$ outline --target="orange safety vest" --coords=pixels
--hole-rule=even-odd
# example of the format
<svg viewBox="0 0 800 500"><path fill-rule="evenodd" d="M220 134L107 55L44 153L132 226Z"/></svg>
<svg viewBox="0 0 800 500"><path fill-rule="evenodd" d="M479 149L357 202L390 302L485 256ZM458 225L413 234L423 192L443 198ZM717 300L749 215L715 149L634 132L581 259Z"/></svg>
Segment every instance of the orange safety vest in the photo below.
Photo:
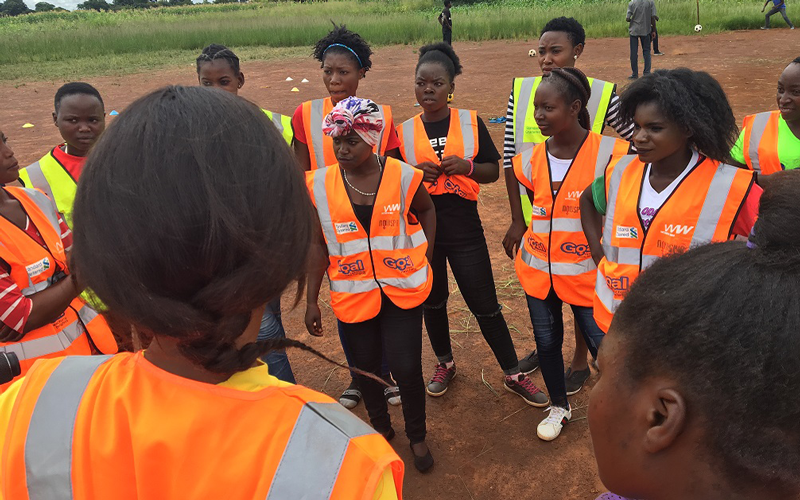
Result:
<svg viewBox="0 0 800 500"><path fill-rule="evenodd" d="M686 175L656 214L647 230L643 229L638 207L642 183L649 181L643 178L647 167L636 156L630 155L621 158L615 165L609 166L605 176L606 180L607 205L602 240L605 255L598 267L594 304L594 316L601 329L607 333L614 312L641 271L663 256L686 251L690 248L709 243L729 240L737 216L754 182L754 172L728 165L706 158Z"/></svg>
<svg viewBox="0 0 800 500"><path fill-rule="evenodd" d="M334 106L330 97L303 102L302 109L303 125L310 157L311 170L320 169L337 163L334 151L332 138L323 133L322 126L324 119L332 110ZM384 156L389 142L391 125L393 120L391 107L387 105L378 105L383 118L383 126L375 152Z"/></svg>
<svg viewBox="0 0 800 500"><path fill-rule="evenodd" d="M470 160L477 156L479 143L477 113L476 111L451 108L449 128L442 158L453 155L465 159ZM440 166L441 161L432 147L420 114L404 122L398 130L398 135L401 145L400 149L406 162L414 166L424 162L431 162ZM434 183L424 183L430 195L456 194L468 200L477 201L480 189L478 183L467 175L446 176L442 174Z"/></svg>
<svg viewBox="0 0 800 500"><path fill-rule="evenodd" d="M3 498L18 500L51 499L96 500L176 499L281 500L300 499L371 500L385 470L391 470L400 496L405 466L387 442L373 429L326 396L301 386L268 387L254 393L188 380L155 367L140 352L105 356L72 356L38 362L28 374L15 401L0 464L0 486Z"/></svg>
<svg viewBox="0 0 800 500"><path fill-rule="evenodd" d="M52 201L41 192L34 189L14 187L5 187L6 191L19 201L29 218L44 240L47 248L42 247L25 232L7 219L0 217L0 258L11 267L10 276L26 298L48 288L68 274L67 260L61 237L58 215ZM26 333L21 341L12 343L0 343L0 352L12 352L20 359L21 375L25 375L36 359L56 357L69 354L90 355L93 351L90 341L103 353L117 353L117 344L105 320L77 296L57 320L52 323ZM22 325L6 325L19 331ZM9 384L5 384L0 389L5 390Z"/></svg>
<svg viewBox="0 0 800 500"><path fill-rule="evenodd" d="M560 299L569 304L584 307L591 307L593 303L593 290L596 279L596 267L581 225L579 201L582 193L597 177L601 176L613 155L621 156L628 152L629 144L625 141L589 132L572 162L555 196L553 192L550 166L546 141L512 158L512 163L517 180L531 193L532 214L531 222L524 236L515 260L516 273L526 294L544 301L552 288Z"/></svg>
<svg viewBox="0 0 800 500"><path fill-rule="evenodd" d="M331 306L338 319L347 323L362 322L377 317L381 308L381 290L396 305L403 309L410 309L422 304L429 294L432 286L432 273L426 257L428 243L421 225L408 215L411 203L422 181L423 172L393 158L386 158L385 167L375 200L369 235L356 217L344 184L338 164L306 173L307 185L319 217L329 256L328 275L331 293Z"/></svg>
<svg viewBox="0 0 800 500"><path fill-rule="evenodd" d="M745 117L743 124L744 134L742 148L745 161L749 168L762 175L767 175L784 170L784 166L780 163L778 152L778 142L780 111L773 111L755 114Z"/></svg>

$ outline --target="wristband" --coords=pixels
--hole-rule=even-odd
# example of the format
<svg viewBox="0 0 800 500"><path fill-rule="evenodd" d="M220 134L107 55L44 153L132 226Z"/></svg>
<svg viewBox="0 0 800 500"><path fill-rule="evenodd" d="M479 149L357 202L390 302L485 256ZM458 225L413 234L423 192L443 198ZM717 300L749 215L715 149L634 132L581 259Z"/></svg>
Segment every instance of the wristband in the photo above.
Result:
<svg viewBox="0 0 800 500"><path fill-rule="evenodd" d="M472 159L467 159L467 160L470 166L469 172L465 175L469 176L467 177L471 176L474 171L474 163Z"/></svg>

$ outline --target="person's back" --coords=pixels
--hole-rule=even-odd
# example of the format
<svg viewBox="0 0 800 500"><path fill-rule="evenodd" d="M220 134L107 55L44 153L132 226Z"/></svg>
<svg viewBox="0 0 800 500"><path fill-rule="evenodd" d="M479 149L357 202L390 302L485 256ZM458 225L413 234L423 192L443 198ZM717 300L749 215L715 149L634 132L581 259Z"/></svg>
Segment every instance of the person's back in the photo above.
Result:
<svg viewBox="0 0 800 500"><path fill-rule="evenodd" d="M275 380L257 360L272 349L293 346L312 350L296 341L281 339L256 341L264 306L294 281L302 280L313 227L311 205L290 148L259 108L226 92L198 87L166 87L140 99L123 112L100 140L86 164L76 196L72 268L79 282L86 284L108 308L104 314L117 334L128 337L139 352L106 357L66 357L36 363L25 377L0 397L1 498L147 499L224 498L231 500L304 498L390 500L401 497L403 464L384 439L325 395Z"/></svg>
<svg viewBox="0 0 800 500"><path fill-rule="evenodd" d="M627 18L630 22L629 33L633 36L648 36L651 32L651 20L654 14L653 0L631 0L628 7L628 13Z"/></svg>

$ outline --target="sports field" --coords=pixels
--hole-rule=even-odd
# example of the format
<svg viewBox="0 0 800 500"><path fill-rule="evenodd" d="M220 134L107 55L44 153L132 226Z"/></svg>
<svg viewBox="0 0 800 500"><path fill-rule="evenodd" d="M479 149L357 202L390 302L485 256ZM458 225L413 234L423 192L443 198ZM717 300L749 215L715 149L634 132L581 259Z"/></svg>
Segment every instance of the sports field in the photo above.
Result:
<svg viewBox="0 0 800 500"><path fill-rule="evenodd" d="M444 398L428 398L429 444L437 461L432 473L423 477L410 466L406 473L405 498L425 500L567 499L592 500L604 489L597 475L585 413L588 391L598 376L594 374L585 390L571 399L575 417L556 441L547 444L536 438L535 425L545 416L541 410L526 406L520 399L502 390L501 371L456 291L450 299L452 337L460 373ZM663 36L660 49L667 55L653 58L654 69L684 66L709 72L723 84L739 121L746 114L774 108L775 83L784 66L798 55L796 33L782 28L769 31L741 31L708 35ZM533 44L524 40L457 41L461 20L455 10L456 44L465 72L457 80L455 107L477 109L484 119L504 114L512 77L537 74L534 60L526 55ZM301 101L325 95L318 64L309 57L307 47L288 50L276 49L277 59L253 60L259 48L252 48L242 68L248 78L241 94L268 109L289 114ZM68 73L56 78L0 83L4 103L0 123L23 165L34 161L60 140L50 117L53 93L65 79L82 75ZM500 243L510 220L504 186L500 182L482 189L479 206L493 263L496 285L520 356L534 347L524 296L515 278L511 261L504 254ZM377 47L373 68L359 87L359 95L392 105L398 121L416 114L412 86L417 44ZM83 78L97 86L105 99L107 111L123 109L136 97L165 84L196 84L193 61L198 51L185 49L183 58L167 60L170 65L133 74ZM588 75L623 84L628 73L628 40L623 38L588 39L586 49L578 64ZM298 382L336 397L347 384L348 374L302 352L289 352ZM326 338L316 339L304 332L302 309L288 311L289 297L284 302L284 317L287 333L343 361L332 312L323 309ZM664 20L664 26L689 32L695 23L690 17L679 20ZM410 465L411 455L401 431L392 445ZM434 359L428 341L424 341L423 358L426 377L431 375ZM488 125L497 146L502 147L502 125ZM403 429L400 408L391 408L397 430ZM571 359L573 342L570 334L565 339L565 359ZM749 3L753 25L759 25L758 6ZM624 8L616 9L611 19L624 22ZM435 18L414 13L422 23L435 24ZM590 36L596 37L596 27L582 17ZM436 39L436 28L425 27L429 42ZM689 2L661 0L665 7ZM543 388L542 376L536 371L533 381ZM363 403L354 412L366 420ZM36 125L23 130L26 121ZM366 4L354 2L347 4L360 7ZM566 329L571 331L571 316Z"/></svg>
<svg viewBox="0 0 800 500"><path fill-rule="evenodd" d="M11 18L0 18L0 79L23 83L35 80L76 79L94 75L130 73L184 63L208 43L222 43L231 47L245 60L273 59L302 54L331 28L331 20L348 25L375 45L416 44L437 38L440 29L435 19L442 2L435 0L331 0L327 2L296 3L291 1L209 5L109 12L80 11L69 13L49 12ZM627 0L489 0L484 3L456 2L454 9L455 41L524 40L536 38L540 27L549 19L562 15L577 17L592 38L626 36L625 11ZM700 0L700 15L705 33L742 29L756 29L762 21L752 0ZM690 34L696 24L697 0L658 0L659 30L662 35Z"/></svg>

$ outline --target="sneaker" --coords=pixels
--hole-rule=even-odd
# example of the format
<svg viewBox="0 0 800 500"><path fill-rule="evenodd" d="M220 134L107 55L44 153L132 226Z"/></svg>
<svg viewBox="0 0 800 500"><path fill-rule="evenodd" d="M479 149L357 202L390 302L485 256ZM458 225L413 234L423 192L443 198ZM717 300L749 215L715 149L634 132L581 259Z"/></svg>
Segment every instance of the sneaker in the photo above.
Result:
<svg viewBox="0 0 800 500"><path fill-rule="evenodd" d="M661 52L656 52L652 55L661 56L665 55L665 53Z"/></svg>
<svg viewBox="0 0 800 500"><path fill-rule="evenodd" d="M549 405L549 399L526 375L522 374L518 382L509 376L505 376L504 382L504 386L507 391L517 394L524 399L527 404L537 407L545 407Z"/></svg>
<svg viewBox="0 0 800 500"><path fill-rule="evenodd" d="M638 75L630 75L630 76L626 78L629 80L634 80L638 79Z"/></svg>
<svg viewBox="0 0 800 500"><path fill-rule="evenodd" d="M762 30L767 30L770 28L766 27L763 26L759 28Z"/></svg>
<svg viewBox="0 0 800 500"><path fill-rule="evenodd" d="M519 367L520 371L526 375L531 373L538 369L540 365L539 363L538 354L536 349L529 354L525 357L519 361Z"/></svg>
<svg viewBox="0 0 800 500"><path fill-rule="evenodd" d="M342 393L339 399L339 403L344 407L348 409L352 409L356 407L359 403L361 401L362 395L354 379L350 384L346 390Z"/></svg>
<svg viewBox="0 0 800 500"><path fill-rule="evenodd" d="M441 363L436 366L434 374L427 386L426 391L430 396L437 397L444 395L448 388L449 383L456 376L456 367L454 363L448 370L445 363Z"/></svg>
<svg viewBox="0 0 800 500"><path fill-rule="evenodd" d="M551 441L557 438L566 423L568 423L571 418L571 408L564 408L556 406L552 406L545 410L550 412L548 416L541 422L537 425L537 434L539 438L545 441Z"/></svg>
<svg viewBox="0 0 800 500"><path fill-rule="evenodd" d="M389 382L394 385L384 388L384 395L388 404L394 406L401 405L402 402L399 389L394 383L393 380Z"/></svg>
<svg viewBox="0 0 800 500"><path fill-rule="evenodd" d="M565 375L566 389L566 394L570 396L577 394L581 389L592 373L588 367L584 370L578 371L573 371L571 367L569 367Z"/></svg>

